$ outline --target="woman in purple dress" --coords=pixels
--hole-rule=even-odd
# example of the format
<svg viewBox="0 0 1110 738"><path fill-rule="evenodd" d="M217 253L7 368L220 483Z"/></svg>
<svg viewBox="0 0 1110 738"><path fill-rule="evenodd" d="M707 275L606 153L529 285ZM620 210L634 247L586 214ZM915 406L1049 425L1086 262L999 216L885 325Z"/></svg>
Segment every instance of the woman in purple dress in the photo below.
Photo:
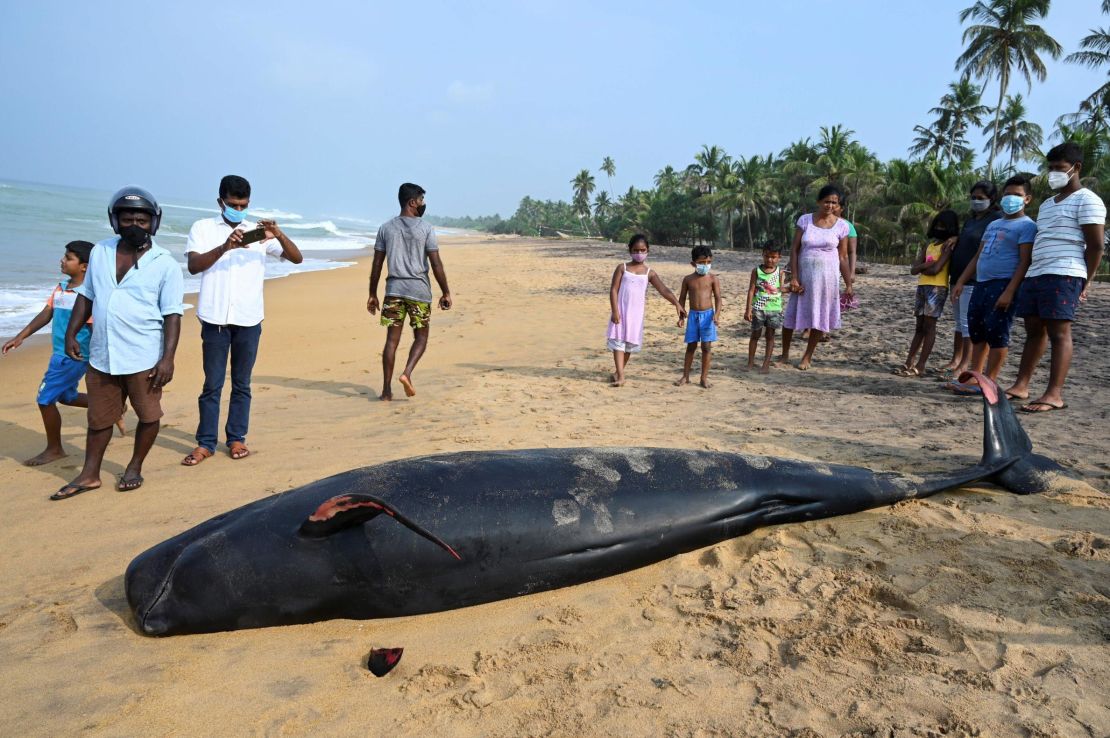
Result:
<svg viewBox="0 0 1110 738"><path fill-rule="evenodd" d="M850 296L853 290L853 276L850 271L847 252L849 227L847 222L837 216L842 192L834 185L826 185L818 193L818 207L815 213L802 215L797 221L791 252L791 296L785 312L780 362L788 363L790 347L794 331L809 329L808 344L797 368L808 371L816 347L825 333L841 327L839 282L838 274L844 278L846 293Z"/></svg>

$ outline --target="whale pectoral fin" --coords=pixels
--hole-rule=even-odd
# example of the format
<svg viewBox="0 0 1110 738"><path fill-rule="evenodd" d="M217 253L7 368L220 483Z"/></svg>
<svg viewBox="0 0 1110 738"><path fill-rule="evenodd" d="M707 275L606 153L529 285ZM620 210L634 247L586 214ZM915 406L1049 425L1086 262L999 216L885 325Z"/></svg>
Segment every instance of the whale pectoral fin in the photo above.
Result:
<svg viewBox="0 0 1110 738"><path fill-rule="evenodd" d="M311 537L325 537L350 527L361 524L384 513L411 530L442 548L456 559L461 560L460 556L453 548L431 532L406 517L386 502L371 495L359 494L334 496L323 503L300 526L300 534Z"/></svg>

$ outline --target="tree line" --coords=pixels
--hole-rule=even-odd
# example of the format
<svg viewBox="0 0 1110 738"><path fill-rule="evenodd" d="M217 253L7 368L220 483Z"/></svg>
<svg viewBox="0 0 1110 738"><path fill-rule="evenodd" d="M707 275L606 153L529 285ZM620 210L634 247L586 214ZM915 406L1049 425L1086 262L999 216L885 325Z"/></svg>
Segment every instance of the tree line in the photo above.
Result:
<svg viewBox="0 0 1110 738"><path fill-rule="evenodd" d="M596 172L606 175L608 188L598 188L595 173L583 168L571 181L570 202L523 198L511 218L484 217L482 230L531 236L572 235L623 241L636 232L646 233L653 243L677 245L710 244L754 248L769 240L788 247L796 217L811 208L818 188L833 183L846 193L844 217L856 223L862 260L899 262L911 257L920 246L929 218L947 207L963 212L972 183L985 177L999 184L1012 174L1026 174L1033 182L1035 204L1052 194L1042 176L1042 148L1069 139L1084 148L1083 184L1105 198L1110 189L1110 80L1077 104L1076 111L1059 117L1047 142L1041 127L1026 119L1025 97L1012 88L1024 81L1027 93L1047 76L1044 58L1058 59L1065 51L1038 22L1046 17L1052 0L983 0L960 12L965 50L954 64L959 75L931 111L932 122L916 126L907 157L883 162L855 137L855 132L840 124L822 126L815 136L798 140L776 153L731 156L720 146L704 145L682 169L667 165L654 176L654 186L615 194L611 185L617 169L612 158L606 157ZM1110 27L1094 28L1064 61L1110 72ZM967 135L977 129L987 136L985 165L979 166ZM997 104L988 106L982 98L991 83L997 83ZM1110 14L1110 0L1101 0L1102 14Z"/></svg>

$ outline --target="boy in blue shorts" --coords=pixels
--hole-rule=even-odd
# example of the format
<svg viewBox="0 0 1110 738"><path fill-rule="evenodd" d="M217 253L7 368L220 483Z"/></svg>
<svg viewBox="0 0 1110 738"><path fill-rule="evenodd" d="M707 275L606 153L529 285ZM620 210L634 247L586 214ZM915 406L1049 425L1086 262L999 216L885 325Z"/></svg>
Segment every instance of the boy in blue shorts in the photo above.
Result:
<svg viewBox="0 0 1110 738"><path fill-rule="evenodd" d="M88 367L88 362L73 359L65 355L65 333L77 294L74 290L83 283L93 245L85 240L68 243L59 270L69 278L55 287L42 310L15 337L4 344L1 351L4 355L21 345L24 340L48 324L52 322L53 353L38 392L37 401L47 437L47 449L23 463L28 466L38 466L66 457L61 440L61 415L56 404L84 408L88 406L87 395L78 391L78 386ZM91 330L87 324L79 332L78 339L87 357ZM116 425L123 431L122 417Z"/></svg>
<svg viewBox="0 0 1110 738"><path fill-rule="evenodd" d="M719 279L711 273L712 251L707 246L697 246L692 249L691 263L695 271L683 279L679 299L679 309L685 309L687 296L690 302L685 338L686 346L683 375L674 383L677 387L688 383L694 355L700 342L702 350L702 360L700 386L706 389L710 387L707 377L710 365L712 343L717 340L717 328L721 306L721 293ZM687 318L680 317L679 322L680 327Z"/></svg>
<svg viewBox="0 0 1110 738"><path fill-rule="evenodd" d="M1014 176L1005 182L1001 204L1004 217L991 222L984 232L979 249L953 287L951 301L957 305L964 286L971 281L976 283L968 309L967 321L972 348L971 370L986 373L995 382L1008 354L1011 328L1017 305L1018 290L1031 263L1033 246L1037 233L1037 224L1024 213L1031 198L1029 181L1021 176ZM978 395L981 389L975 383L964 384L954 381L947 387L959 395Z"/></svg>

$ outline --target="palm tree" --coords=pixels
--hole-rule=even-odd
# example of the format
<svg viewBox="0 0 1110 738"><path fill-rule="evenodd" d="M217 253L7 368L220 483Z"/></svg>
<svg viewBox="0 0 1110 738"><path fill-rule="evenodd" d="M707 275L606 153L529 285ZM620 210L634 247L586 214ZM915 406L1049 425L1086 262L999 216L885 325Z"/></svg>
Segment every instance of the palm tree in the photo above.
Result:
<svg viewBox="0 0 1110 738"><path fill-rule="evenodd" d="M772 158L769 154L765 159L757 155L748 158L741 157L732 163L731 171L737 186L731 192L728 202L730 217L732 210L738 211L745 219L748 247L753 249L755 245L752 228L753 217L766 215L771 201L770 184L770 174L772 166ZM730 225L730 246L732 229Z"/></svg>
<svg viewBox="0 0 1110 738"><path fill-rule="evenodd" d="M723 167L727 167L729 157L720 147L703 145L702 150L694 157L705 186L708 188L708 194L713 194L714 179Z"/></svg>
<svg viewBox="0 0 1110 738"><path fill-rule="evenodd" d="M673 190L679 184L679 174L672 165L667 165L655 175L654 180L656 187L662 190Z"/></svg>
<svg viewBox="0 0 1110 738"><path fill-rule="evenodd" d="M1096 70L1102 67L1106 68L1108 76L1110 76L1110 28L1096 28L1090 30L1089 34L1080 41L1081 50L1068 55L1065 59L1066 62L1082 65ZM1084 101L1090 106L1106 100L1110 95L1110 81L1107 81ZM1102 6L1104 13L1110 12L1110 0L1106 0Z"/></svg>
<svg viewBox="0 0 1110 738"><path fill-rule="evenodd" d="M814 163L817 170L828 184L837 182L841 177L849 172L847 165L850 160L850 151L855 131L838 124L830 128L824 126L820 127L821 139L816 148L818 155Z"/></svg>
<svg viewBox="0 0 1110 738"><path fill-rule="evenodd" d="M1000 116L996 116L996 123L984 128L984 134L991 133L992 140L997 139L999 147L1010 152L1009 169L1013 170L1015 161L1019 162L1036 158L1040 152L1040 147L1043 140L1043 131L1039 125L1025 120L1026 110L1022 96L1020 94L1007 98L1006 105Z"/></svg>
<svg viewBox="0 0 1110 738"><path fill-rule="evenodd" d="M612 205L608 192L601 191L596 197L594 203L594 218L600 221L608 218Z"/></svg>
<svg viewBox="0 0 1110 738"><path fill-rule="evenodd" d="M595 179L588 169L583 169L571 182L574 191L573 204L574 209L586 229L587 237L590 233L587 222L590 215L589 197L595 189Z"/></svg>
<svg viewBox="0 0 1110 738"><path fill-rule="evenodd" d="M942 153L951 150L952 143L949 137L950 121L943 117L930 127L916 125L913 130L916 134L909 149L911 156L927 159L939 159Z"/></svg>
<svg viewBox="0 0 1110 738"><path fill-rule="evenodd" d="M979 127L983 126L982 118L990 112L990 108L981 103L982 88L974 84L966 78L949 84L949 92L942 96L939 106L929 111L939 116L938 123L944 122L947 141L946 158L949 162L962 157L957 150L961 147L968 148L966 137L967 130L972 125Z"/></svg>
<svg viewBox="0 0 1110 738"><path fill-rule="evenodd" d="M999 93L987 170L991 171L998 146L999 119L1012 75L1015 71L1025 78L1030 92L1033 77L1042 82L1046 79L1046 68L1039 54L1046 53L1053 59L1058 59L1063 48L1042 27L1032 22L1047 16L1051 0L978 0L974 5L961 11L959 17L961 24L971 20L977 22L964 30L963 38L966 48L955 64L956 69L962 71L964 79L973 77L987 80L996 75L999 80Z"/></svg>
<svg viewBox="0 0 1110 738"><path fill-rule="evenodd" d="M721 147L703 145L702 150L695 157L695 161L700 177L700 189L710 196L718 189L720 181L727 176L731 160ZM714 225L714 230L716 224L713 200L711 196L706 201L709 211L710 222Z"/></svg>
<svg viewBox="0 0 1110 738"><path fill-rule="evenodd" d="M609 181L609 194L612 195L612 177L615 176L615 164L612 158L606 155L599 170L600 171L606 174Z"/></svg>

